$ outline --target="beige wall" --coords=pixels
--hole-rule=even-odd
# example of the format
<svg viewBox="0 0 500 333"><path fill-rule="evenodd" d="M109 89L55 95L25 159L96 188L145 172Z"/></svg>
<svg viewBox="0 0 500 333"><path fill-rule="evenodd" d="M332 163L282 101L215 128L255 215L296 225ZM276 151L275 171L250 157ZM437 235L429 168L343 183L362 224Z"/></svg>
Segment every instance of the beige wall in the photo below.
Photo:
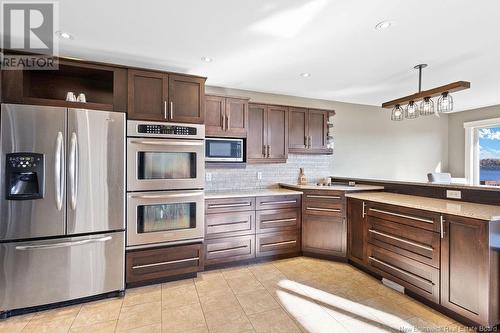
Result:
<svg viewBox="0 0 500 333"><path fill-rule="evenodd" d="M334 134L335 145L333 156L324 156L328 159L332 159L330 174L336 176L425 181L427 172L445 170L448 166L448 121L446 115L440 118L432 117L400 122L391 122L390 117L390 111L371 106L322 100L238 90L206 86L206 92L231 96L249 97L254 102L332 109L336 110Z"/></svg>
<svg viewBox="0 0 500 333"><path fill-rule="evenodd" d="M448 116L449 120L448 131L449 153L448 160L449 158L449 171L453 177L464 177L465 159L465 131L463 125L466 122L496 118L500 117L500 105L493 106L461 112L453 113Z"/></svg>

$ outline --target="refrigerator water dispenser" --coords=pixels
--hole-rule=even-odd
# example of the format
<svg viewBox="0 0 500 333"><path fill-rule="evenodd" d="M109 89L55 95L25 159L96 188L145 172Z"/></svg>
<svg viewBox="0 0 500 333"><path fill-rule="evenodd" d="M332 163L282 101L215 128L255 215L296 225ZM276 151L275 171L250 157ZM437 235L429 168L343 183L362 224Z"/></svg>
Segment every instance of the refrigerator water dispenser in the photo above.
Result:
<svg viewBox="0 0 500 333"><path fill-rule="evenodd" d="M44 188L44 158L43 154L33 153L10 153L6 155L6 168L5 172L6 196L6 200L31 200L43 198Z"/></svg>

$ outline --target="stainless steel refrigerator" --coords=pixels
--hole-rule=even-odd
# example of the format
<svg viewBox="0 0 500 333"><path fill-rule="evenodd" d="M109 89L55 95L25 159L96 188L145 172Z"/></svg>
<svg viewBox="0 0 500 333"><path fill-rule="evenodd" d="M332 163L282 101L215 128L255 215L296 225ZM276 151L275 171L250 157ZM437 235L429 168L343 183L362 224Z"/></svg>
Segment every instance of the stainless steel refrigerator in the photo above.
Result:
<svg viewBox="0 0 500 333"><path fill-rule="evenodd" d="M56 107L1 104L0 123L0 293L0 314L5 315L16 309L38 306L124 290L125 169L125 115L121 113Z"/></svg>

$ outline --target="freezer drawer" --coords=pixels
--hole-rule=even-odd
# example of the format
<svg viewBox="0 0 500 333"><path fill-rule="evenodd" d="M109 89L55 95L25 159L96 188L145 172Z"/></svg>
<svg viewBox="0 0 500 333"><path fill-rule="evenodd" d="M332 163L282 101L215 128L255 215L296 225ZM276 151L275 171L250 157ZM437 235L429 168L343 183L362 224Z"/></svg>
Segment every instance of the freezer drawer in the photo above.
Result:
<svg viewBox="0 0 500 333"><path fill-rule="evenodd" d="M0 312L70 300L124 289L124 232L116 232L80 237L72 237L37 241L0 243Z"/></svg>

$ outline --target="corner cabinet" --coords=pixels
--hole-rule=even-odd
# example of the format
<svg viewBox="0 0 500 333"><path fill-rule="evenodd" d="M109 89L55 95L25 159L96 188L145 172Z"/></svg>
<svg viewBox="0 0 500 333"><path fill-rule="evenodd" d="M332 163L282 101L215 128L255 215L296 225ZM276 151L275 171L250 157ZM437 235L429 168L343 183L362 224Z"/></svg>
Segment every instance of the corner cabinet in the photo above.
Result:
<svg viewBox="0 0 500 333"><path fill-rule="evenodd" d="M377 274L404 286L409 293L418 295L474 323L489 327L500 324L500 257L498 251L500 243L497 239L500 232L500 221L487 221L391 205L348 198L347 205L349 260L356 263Z"/></svg>
<svg viewBox="0 0 500 333"><path fill-rule="evenodd" d="M329 114L334 111L290 107L289 116L289 152L294 153L327 154L331 154L332 150L327 147L328 125L328 120Z"/></svg>
<svg viewBox="0 0 500 333"><path fill-rule="evenodd" d="M161 72L136 70L128 70L128 118L138 120L167 121L186 123L203 123L205 111L204 104L204 78L170 74Z"/></svg>
<svg viewBox="0 0 500 333"><path fill-rule="evenodd" d="M254 104L249 104L249 123L247 139L247 159L248 163L285 163L288 156L288 107L281 106Z"/></svg>
<svg viewBox="0 0 500 333"><path fill-rule="evenodd" d="M248 122L248 99L242 98L229 97L210 95L205 95L205 105L206 121L206 136L224 137L247 138Z"/></svg>

